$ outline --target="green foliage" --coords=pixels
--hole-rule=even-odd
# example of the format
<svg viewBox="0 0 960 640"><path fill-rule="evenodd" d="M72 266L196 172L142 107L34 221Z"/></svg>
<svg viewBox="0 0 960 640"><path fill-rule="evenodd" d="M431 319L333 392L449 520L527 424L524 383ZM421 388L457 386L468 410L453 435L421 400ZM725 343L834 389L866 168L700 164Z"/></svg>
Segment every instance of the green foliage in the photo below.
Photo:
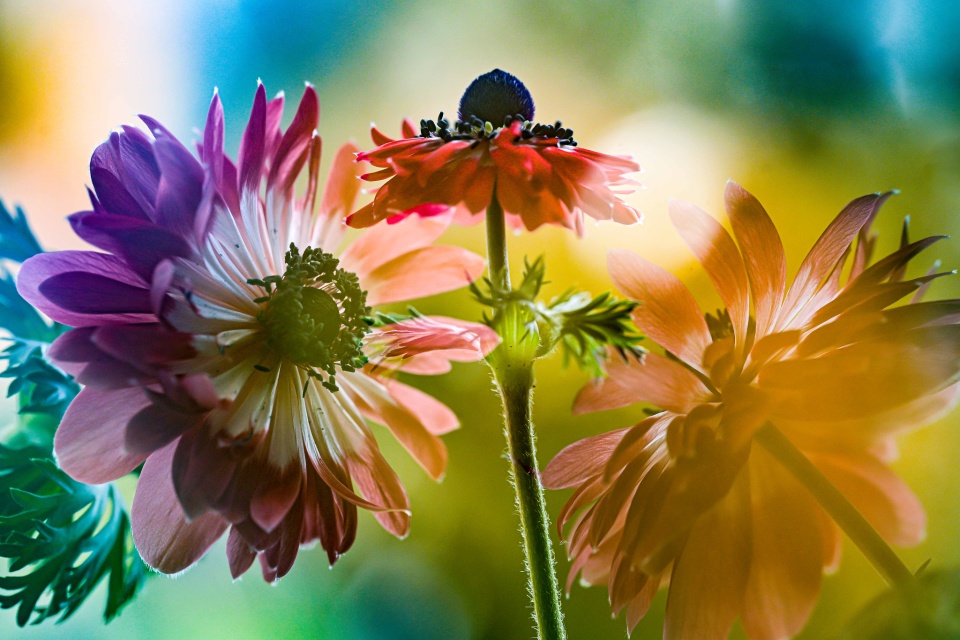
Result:
<svg viewBox="0 0 960 640"><path fill-rule="evenodd" d="M644 351L639 345L642 338L632 323L631 314L637 303L616 298L608 291L591 298L589 294L569 291L550 303L549 313L560 321L560 344L563 351L565 364L572 360L585 370L598 377L603 374L602 364L611 350L625 360L629 357L640 359Z"/></svg>
<svg viewBox="0 0 960 640"><path fill-rule="evenodd" d="M876 598L855 616L836 640L954 640L960 637L960 569L941 571L925 571L909 584L885 592Z"/></svg>
<svg viewBox="0 0 960 640"><path fill-rule="evenodd" d="M535 356L542 357L551 353L559 345L563 353L565 367L572 361L585 370L598 377L603 374L603 363L612 352L624 359L632 356L639 359L644 351L639 345L642 338L631 321L631 313L638 306L634 302L616 299L609 291L595 296L571 289L546 304L538 301L540 291L545 282L545 262L542 256L531 262L526 262L519 287L512 291L499 291L486 277L481 285L473 284L470 288L478 302L494 309L494 318L508 306L521 307L529 318L529 331L537 333L540 342ZM495 321L485 314L484 321L492 327L496 326Z"/></svg>
<svg viewBox="0 0 960 640"><path fill-rule="evenodd" d="M145 576L145 568L133 548L129 532L129 521L116 488L112 484L92 486L76 482L56 467L45 448L32 445L17 448L0 445L0 556L8 559L10 575L0 576L0 608L17 608L17 623L22 627L33 617L34 624L56 617L63 622L79 608L103 578L109 576L104 618L109 621L131 600Z"/></svg>
<svg viewBox="0 0 960 640"><path fill-rule="evenodd" d="M74 380L45 359L44 348L66 328L48 322L18 294L12 275L0 266L0 330L10 335L0 357L6 364L0 377L9 379L7 397L16 396L20 415L16 423L0 434L0 557L7 559L7 569L0 574L0 608L16 608L19 626L51 619L62 622L76 612L103 579L107 578L107 599L104 616L108 622L133 598L148 573L133 546L129 520L117 488L112 484L92 486L75 481L58 468L53 459L53 435L70 402L80 389ZM42 251L31 231L21 209L14 217L0 202L0 259L19 262Z"/></svg>

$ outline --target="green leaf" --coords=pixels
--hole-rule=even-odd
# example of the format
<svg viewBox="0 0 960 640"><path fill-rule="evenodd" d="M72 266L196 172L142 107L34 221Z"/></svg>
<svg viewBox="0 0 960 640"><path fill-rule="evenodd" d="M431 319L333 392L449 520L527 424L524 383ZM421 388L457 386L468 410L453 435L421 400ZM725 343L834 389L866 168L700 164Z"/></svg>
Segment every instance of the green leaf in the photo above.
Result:
<svg viewBox="0 0 960 640"><path fill-rule="evenodd" d="M916 580L907 585L886 591L871 602L853 618L836 640L954 640L960 637L960 569L954 569L923 572Z"/></svg>
<svg viewBox="0 0 960 640"><path fill-rule="evenodd" d="M74 481L56 466L43 447L32 445L18 448L0 445L0 556L9 560L9 574L0 576L0 608L17 608L17 625L37 624L53 617L60 623L70 617L91 594L101 580L107 577L107 599L104 616L108 622L131 600L147 574L145 567L133 547L127 515L116 487L112 484L91 486Z"/></svg>
<svg viewBox="0 0 960 640"><path fill-rule="evenodd" d="M30 228L24 212L19 206L15 208L15 215L11 213L0 199L0 259L6 259L21 263L32 256L42 252L40 245Z"/></svg>

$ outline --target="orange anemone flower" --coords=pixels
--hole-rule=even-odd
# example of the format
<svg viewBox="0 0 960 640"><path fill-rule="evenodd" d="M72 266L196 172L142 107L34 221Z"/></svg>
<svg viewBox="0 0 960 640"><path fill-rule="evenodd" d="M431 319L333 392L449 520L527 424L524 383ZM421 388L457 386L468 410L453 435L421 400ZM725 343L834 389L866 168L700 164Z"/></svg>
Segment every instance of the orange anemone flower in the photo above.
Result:
<svg viewBox="0 0 960 640"><path fill-rule="evenodd" d="M777 231L759 201L733 182L726 190L726 207L736 240L714 219L691 204L671 203L672 222L705 269L727 310L706 318L687 288L672 274L627 251L609 254L610 275L622 293L642 303L635 312L635 323L666 352L646 354L641 364L611 362L607 377L583 389L574 404L576 414L646 402L662 410L635 426L581 440L560 452L543 473L547 487L576 489L558 521L567 531L572 580L578 573L585 584L607 583L613 612L626 611L628 629L637 625L659 587L669 581L664 638L706 640L725 637L738 616L750 640L773 640L796 634L808 619L819 591L823 570L837 565L840 549L839 530L812 495L762 445L752 446L758 431L771 423L829 479L890 544L916 544L925 534L924 510L903 482L886 465L893 453L893 434L930 422L956 402L960 372L960 300L919 301L928 282L942 274L905 278L908 261L941 237L909 242L905 232L899 250L870 265L875 239L868 229L888 194L863 196L845 207L812 248L788 289L783 246ZM845 262L854 256L845 282ZM910 295L908 303L891 306Z"/></svg>
<svg viewBox="0 0 960 640"><path fill-rule="evenodd" d="M379 170L362 176L365 181L388 181L380 186L373 201L347 218L348 225L365 228L385 219L392 224L412 214L430 217L458 206L461 221L477 220L496 198L515 225L520 222L530 231L546 223L558 224L583 234L583 213L597 219L629 224L641 221L641 215L617 196L633 191L625 188L636 183L625 175L641 170L629 157L607 155L578 147L571 130L563 127L559 121L552 125L534 124L534 104L525 86L515 77L498 69L480 76L469 86L460 103L459 120L452 125L440 114L437 121L421 120L419 134L408 120L403 125L403 138L394 141L374 127L371 135L378 148L358 154L357 160L369 162Z"/></svg>

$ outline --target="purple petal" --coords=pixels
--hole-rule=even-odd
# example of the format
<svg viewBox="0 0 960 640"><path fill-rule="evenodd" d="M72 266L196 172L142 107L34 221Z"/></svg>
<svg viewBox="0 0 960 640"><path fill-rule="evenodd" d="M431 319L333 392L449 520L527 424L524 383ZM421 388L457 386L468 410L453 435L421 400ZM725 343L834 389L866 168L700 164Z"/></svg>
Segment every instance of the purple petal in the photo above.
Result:
<svg viewBox="0 0 960 640"><path fill-rule="evenodd" d="M301 475L298 465L291 465L283 472L269 467L269 475L261 478L250 505L250 515L252 520L266 532L271 532L283 521L300 494Z"/></svg>
<svg viewBox="0 0 960 640"><path fill-rule="evenodd" d="M157 263L166 258L177 256L188 258L194 255L194 251L183 237L159 227L152 223L124 216L97 214L93 212L79 212L67 217L78 236L97 247L121 257L145 279L150 278Z"/></svg>
<svg viewBox="0 0 960 640"><path fill-rule="evenodd" d="M257 90L249 121L242 138L239 159L240 168L239 173L240 178L239 187L240 193L259 191L259 184L265 156L267 107L265 89L261 83Z"/></svg>
<svg viewBox="0 0 960 640"><path fill-rule="evenodd" d="M119 136L119 149L120 171L119 175L127 191L137 202L142 210L152 217L154 212L160 175L160 169L154 156L153 146L149 137L136 127L124 126L123 131Z"/></svg>
<svg viewBox="0 0 960 640"><path fill-rule="evenodd" d="M162 172L157 198L157 223L167 229L185 238L193 237L195 216L203 195L204 172L200 164L180 142L170 136L161 136L154 144L157 160Z"/></svg>
<svg viewBox="0 0 960 640"><path fill-rule="evenodd" d="M319 103L315 89L308 85L292 122L280 141L276 154L272 158L270 171L267 183L267 189L277 189L283 191L291 189L307 158L313 131L317 128L319 117Z"/></svg>
<svg viewBox="0 0 960 640"><path fill-rule="evenodd" d="M123 173L120 155L120 135L114 131L107 141L98 146L94 151L91 158L90 167L91 179L99 201L103 208L112 214L126 216L146 220L150 220L150 214L127 189L121 177Z"/></svg>
<svg viewBox="0 0 960 640"><path fill-rule="evenodd" d="M240 533L237 528L232 527L229 534L227 544L227 553L231 574L234 579L238 579L249 569L256 557L256 553Z"/></svg>
<svg viewBox="0 0 960 640"><path fill-rule="evenodd" d="M284 97L282 92L274 98L268 101L266 107L265 148L265 158L274 158L281 139L281 132L280 127L284 106Z"/></svg>
<svg viewBox="0 0 960 640"><path fill-rule="evenodd" d="M132 417L125 432L124 444L129 451L147 455L163 447L179 437L185 432L197 426L205 416L201 414L178 411L166 405L151 404L140 411Z"/></svg>
<svg viewBox="0 0 960 640"><path fill-rule="evenodd" d="M215 91L209 108L203 138L202 157L204 162L209 169L217 186L221 186L223 179L224 116L222 104L217 91Z"/></svg>
<svg viewBox="0 0 960 640"><path fill-rule="evenodd" d="M133 470L146 458L145 454L128 451L124 446L124 432L129 421L134 415L148 404L148 399L140 388L130 388L115 390L103 390L87 386L77 396L68 408L55 435L54 450L57 461L62 469L76 480L90 484L99 484L115 480Z"/></svg>
<svg viewBox="0 0 960 640"><path fill-rule="evenodd" d="M160 572L171 574L180 572L195 564L227 529L228 523L217 514L207 513L188 522L174 492L171 474L173 456L177 443L173 442L149 457L141 473L131 509L131 530L136 547L147 564Z"/></svg>
<svg viewBox="0 0 960 640"><path fill-rule="evenodd" d="M77 271L55 274L39 285L39 292L54 304L69 312L89 314L151 313L151 308L148 289L129 285L105 276Z"/></svg>
<svg viewBox="0 0 960 640"><path fill-rule="evenodd" d="M18 274L17 281L18 292L29 302L55 321L74 327L98 325L107 323L148 322L156 320L150 312L149 295L145 282L126 266L121 259L111 255L87 251L63 251L54 253L36 255L24 262ZM91 276L112 282L111 290L114 294L123 291L132 295L127 308L119 312L106 312L101 305L94 305L101 311L91 314L75 311L61 306L57 301L48 298L46 291L40 291L50 279L70 273ZM58 300L62 297L73 298L74 293L82 304L86 298L97 298L99 292L62 291L62 285L78 281L72 276L66 280L56 281L51 287ZM146 307L141 303L146 299Z"/></svg>

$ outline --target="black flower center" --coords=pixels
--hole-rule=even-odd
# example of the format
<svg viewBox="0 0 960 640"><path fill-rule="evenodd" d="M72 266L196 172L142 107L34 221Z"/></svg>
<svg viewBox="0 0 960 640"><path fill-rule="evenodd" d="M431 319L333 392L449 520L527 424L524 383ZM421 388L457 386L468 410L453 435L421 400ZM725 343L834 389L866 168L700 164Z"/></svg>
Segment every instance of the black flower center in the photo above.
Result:
<svg viewBox="0 0 960 640"><path fill-rule="evenodd" d="M362 338L369 330L368 318L371 310L366 305L366 293L361 289L356 274L338 268L339 261L328 253L309 247L302 254L292 243L286 255L286 269L283 275L248 280L249 284L265 287L267 295L255 300L264 305L257 319L264 326L267 345L280 357L299 366L329 390L336 391L335 374L338 368L343 371L353 371L367 363L362 351Z"/></svg>
<svg viewBox="0 0 960 640"><path fill-rule="evenodd" d="M514 76L498 69L477 77L468 87L461 98L458 115L461 122L470 122L474 117L499 127L507 117L515 118L519 116L526 121L532 121L535 109L531 94L520 80Z"/></svg>

